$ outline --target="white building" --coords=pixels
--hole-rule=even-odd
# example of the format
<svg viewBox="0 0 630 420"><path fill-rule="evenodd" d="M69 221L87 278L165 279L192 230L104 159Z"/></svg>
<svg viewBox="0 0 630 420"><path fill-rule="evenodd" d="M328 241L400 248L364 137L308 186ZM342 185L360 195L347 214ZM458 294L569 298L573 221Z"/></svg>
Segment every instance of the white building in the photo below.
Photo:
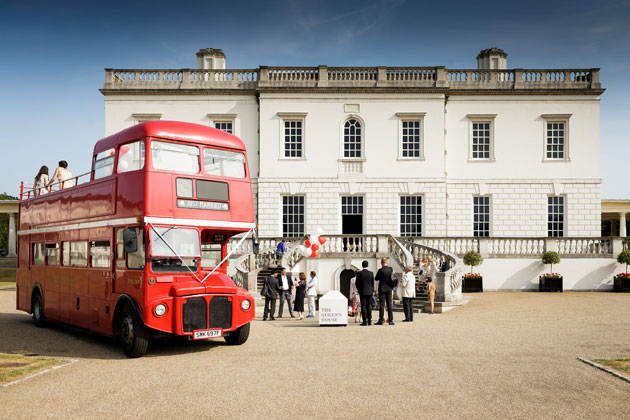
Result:
<svg viewBox="0 0 630 420"><path fill-rule="evenodd" d="M390 234L394 236L528 238L563 237L595 238L601 235L599 104L603 90L599 81L599 69L528 70L507 68L507 53L495 48L479 52L476 69L464 70L435 67L261 67L246 70L226 69L223 50L207 49L197 52L197 69L157 70L106 69L106 81L101 91L105 98L106 135L111 134L136 123L151 119L180 120L215 126L239 136L247 146L261 237L301 236L321 227L326 234Z"/></svg>

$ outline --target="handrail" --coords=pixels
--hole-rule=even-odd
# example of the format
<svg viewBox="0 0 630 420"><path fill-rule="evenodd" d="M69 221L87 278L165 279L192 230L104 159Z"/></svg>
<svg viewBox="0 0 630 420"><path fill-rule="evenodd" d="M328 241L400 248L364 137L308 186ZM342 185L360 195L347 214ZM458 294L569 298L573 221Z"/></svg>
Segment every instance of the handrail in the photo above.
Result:
<svg viewBox="0 0 630 420"><path fill-rule="evenodd" d="M45 187L38 188L36 193L35 189L35 185L31 186L24 183L24 181L21 181L20 186L20 201L34 197L71 188L79 185L79 179L87 175L91 175L91 171L86 173L78 175L62 181L57 181L50 184L47 192L42 193L42 191ZM73 181L74 185L65 188L61 187L54 191L54 186L61 186L61 184L68 181ZM85 184L86 182L81 183Z"/></svg>

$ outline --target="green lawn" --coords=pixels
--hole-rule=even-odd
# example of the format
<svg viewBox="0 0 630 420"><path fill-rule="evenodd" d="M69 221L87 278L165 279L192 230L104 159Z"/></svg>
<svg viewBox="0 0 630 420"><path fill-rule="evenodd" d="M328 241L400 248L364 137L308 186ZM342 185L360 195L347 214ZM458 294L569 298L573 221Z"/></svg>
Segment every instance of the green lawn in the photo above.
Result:
<svg viewBox="0 0 630 420"><path fill-rule="evenodd" d="M15 284L16 280L16 269L14 268L0 268L0 285L4 285L4 283Z"/></svg>
<svg viewBox="0 0 630 420"><path fill-rule="evenodd" d="M50 367L64 363L64 361L49 358L33 357L15 354L4 354L0 353L0 384L16 380L27 375L32 374Z"/></svg>
<svg viewBox="0 0 630 420"><path fill-rule="evenodd" d="M612 369L626 376L630 376L630 357L625 359L593 359L593 361L597 363Z"/></svg>
<svg viewBox="0 0 630 420"><path fill-rule="evenodd" d="M15 268L17 265L17 258L15 257L0 257L0 268Z"/></svg>

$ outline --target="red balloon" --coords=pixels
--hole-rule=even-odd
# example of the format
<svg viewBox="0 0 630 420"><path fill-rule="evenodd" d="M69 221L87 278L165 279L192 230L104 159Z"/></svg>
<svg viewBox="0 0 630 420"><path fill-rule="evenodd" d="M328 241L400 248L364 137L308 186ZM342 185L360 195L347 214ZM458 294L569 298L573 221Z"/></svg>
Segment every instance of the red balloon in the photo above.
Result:
<svg viewBox="0 0 630 420"><path fill-rule="evenodd" d="M304 245L306 248L310 248L311 247L311 243L309 239L307 239L304 244Z"/></svg>
<svg viewBox="0 0 630 420"><path fill-rule="evenodd" d="M310 248L314 251L317 251L319 249L319 245L317 243L313 243Z"/></svg>
<svg viewBox="0 0 630 420"><path fill-rule="evenodd" d="M315 251L313 251L311 255L312 259L313 258L318 256L318 253Z"/></svg>
<svg viewBox="0 0 630 420"><path fill-rule="evenodd" d="M323 245L326 242L327 238L323 237L320 236L318 239L319 243Z"/></svg>

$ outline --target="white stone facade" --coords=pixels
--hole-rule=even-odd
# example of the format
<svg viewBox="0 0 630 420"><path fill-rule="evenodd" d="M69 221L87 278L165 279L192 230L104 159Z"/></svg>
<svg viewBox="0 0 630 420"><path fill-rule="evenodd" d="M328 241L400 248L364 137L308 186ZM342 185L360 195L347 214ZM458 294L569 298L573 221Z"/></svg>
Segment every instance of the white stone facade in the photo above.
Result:
<svg viewBox="0 0 630 420"><path fill-rule="evenodd" d="M283 236L283 195L304 195L304 234L320 227L328 234L344 234L341 211L341 196L363 196L363 219L361 229L363 234L400 234L400 196L422 196L421 235L429 237L473 236L473 196L490 197L490 237L547 237L548 197L560 197L564 200L562 236L593 237L601 235L599 100L602 91L597 70L505 70L506 56L500 55L499 70L450 70L439 68L262 68L251 70L163 70L164 75L176 74L175 83L164 76L143 82L144 71L106 70L105 97L106 134L111 134L140 121L142 116L212 125L218 120L232 120L234 133L246 143L257 209L260 236ZM401 121L420 121L420 156L411 158L402 155ZM302 157L284 157L284 120L302 122ZM344 158L344 123L352 118L361 124L361 157ZM561 158L547 159L547 123L559 123L563 129ZM488 124L489 157L478 160L473 153L473 124Z"/></svg>

